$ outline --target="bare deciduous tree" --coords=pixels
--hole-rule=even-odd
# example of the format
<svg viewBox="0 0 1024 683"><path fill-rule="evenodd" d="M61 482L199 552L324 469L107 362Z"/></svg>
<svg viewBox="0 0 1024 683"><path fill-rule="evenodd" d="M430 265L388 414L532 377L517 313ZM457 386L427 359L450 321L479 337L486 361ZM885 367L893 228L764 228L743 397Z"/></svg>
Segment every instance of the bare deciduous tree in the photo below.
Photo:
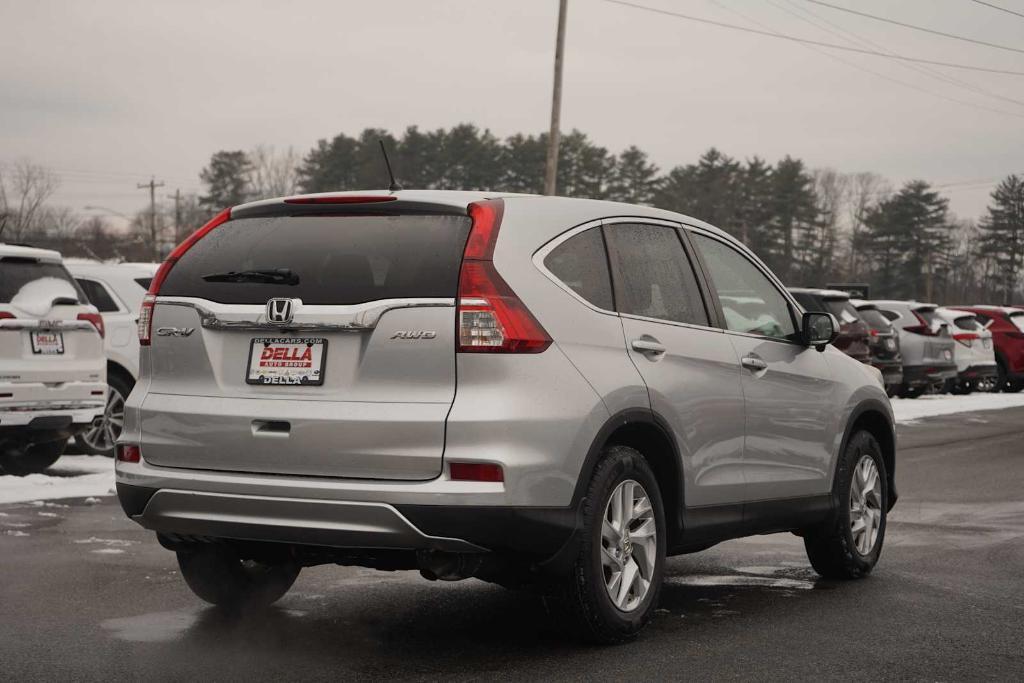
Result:
<svg viewBox="0 0 1024 683"><path fill-rule="evenodd" d="M249 175L250 194L256 199L291 195L297 193L298 177L297 170L302 158L291 146L279 152L272 145L258 145L248 153L252 168Z"/></svg>
<svg viewBox="0 0 1024 683"><path fill-rule="evenodd" d="M58 177L44 167L23 159L14 163L12 168L7 174L0 174L0 233L0 237L13 241L20 241L35 232L40 231L40 221L45 203L52 195L59 185Z"/></svg>
<svg viewBox="0 0 1024 683"><path fill-rule="evenodd" d="M847 194L847 208L850 234L849 239L849 249L847 269L849 278L856 278L860 272L859 254L860 234L865 224L865 220L870 210L891 193L891 186L882 176L868 171L849 175Z"/></svg>

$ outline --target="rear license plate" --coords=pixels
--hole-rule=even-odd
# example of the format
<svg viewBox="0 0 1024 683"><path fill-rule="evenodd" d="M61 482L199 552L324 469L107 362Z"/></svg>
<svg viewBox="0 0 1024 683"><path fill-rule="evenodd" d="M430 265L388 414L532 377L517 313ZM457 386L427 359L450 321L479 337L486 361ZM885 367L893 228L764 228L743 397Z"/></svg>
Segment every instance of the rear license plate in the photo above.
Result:
<svg viewBox="0 0 1024 683"><path fill-rule="evenodd" d="M33 354L50 355L59 355L64 353L64 349L63 336L61 332L43 331L33 331L31 334L31 343Z"/></svg>
<svg viewBox="0 0 1024 683"><path fill-rule="evenodd" d="M325 338L255 338L251 341L247 371L246 382L250 384L271 385L322 385L327 343Z"/></svg>
<svg viewBox="0 0 1024 683"><path fill-rule="evenodd" d="M895 341L891 338L886 338L884 344L885 348L890 351L894 351L896 347Z"/></svg>

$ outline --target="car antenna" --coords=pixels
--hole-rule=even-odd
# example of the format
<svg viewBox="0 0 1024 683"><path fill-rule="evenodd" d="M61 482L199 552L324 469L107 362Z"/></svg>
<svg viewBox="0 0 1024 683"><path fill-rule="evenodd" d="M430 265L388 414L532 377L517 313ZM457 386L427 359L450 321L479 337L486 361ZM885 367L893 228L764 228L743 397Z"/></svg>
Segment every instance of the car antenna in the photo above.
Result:
<svg viewBox="0 0 1024 683"><path fill-rule="evenodd" d="M394 192L402 190L402 187L396 181L389 159L383 139L378 140L387 170L390 182L388 189L390 192Z"/></svg>

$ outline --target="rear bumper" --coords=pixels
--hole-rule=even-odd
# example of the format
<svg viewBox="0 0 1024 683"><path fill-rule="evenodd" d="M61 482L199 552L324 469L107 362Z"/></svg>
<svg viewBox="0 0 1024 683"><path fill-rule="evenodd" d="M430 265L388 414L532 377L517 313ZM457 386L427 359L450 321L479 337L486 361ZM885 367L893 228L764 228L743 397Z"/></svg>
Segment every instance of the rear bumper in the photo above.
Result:
<svg viewBox="0 0 1024 683"><path fill-rule="evenodd" d="M873 357L869 363L882 373L884 381L887 385L900 384L903 382L903 366L901 361L897 359L893 360L878 359Z"/></svg>
<svg viewBox="0 0 1024 683"><path fill-rule="evenodd" d="M146 488L117 482L117 492L125 514L145 528L170 536L260 541L354 549L429 550L449 552L524 552L538 559L551 558L569 541L575 529L576 515L570 508L529 508L440 505L397 505L381 502L278 497Z"/></svg>
<svg viewBox="0 0 1024 683"><path fill-rule="evenodd" d="M58 422L79 425L83 428L91 423L94 418L102 414L104 409L103 400L97 401L77 401L65 403L58 403L46 402L34 404L21 404L10 406L4 405L0 407L0 428L7 427L25 427L34 428L43 423Z"/></svg>
<svg viewBox="0 0 1024 683"><path fill-rule="evenodd" d="M0 383L0 393L11 394L0 402L0 427L17 426L27 426L43 417L43 421L70 416L72 423L85 425L103 413L107 388L105 381L71 381L48 384L43 382L20 382Z"/></svg>
<svg viewBox="0 0 1024 683"><path fill-rule="evenodd" d="M934 383L956 378L958 374L956 363L928 363L930 364L903 366L903 383L911 386Z"/></svg>
<svg viewBox="0 0 1024 683"><path fill-rule="evenodd" d="M993 378L997 376L997 366L994 362L990 364L986 363L984 364L972 365L959 372L958 379L963 380L973 380Z"/></svg>

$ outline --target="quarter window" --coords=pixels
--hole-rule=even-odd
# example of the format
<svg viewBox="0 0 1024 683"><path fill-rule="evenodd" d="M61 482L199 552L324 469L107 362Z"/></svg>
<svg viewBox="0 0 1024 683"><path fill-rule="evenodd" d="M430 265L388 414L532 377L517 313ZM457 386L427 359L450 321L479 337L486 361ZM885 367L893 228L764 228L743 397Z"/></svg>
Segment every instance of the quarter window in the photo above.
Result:
<svg viewBox="0 0 1024 683"><path fill-rule="evenodd" d="M586 301L599 308L610 311L614 309L611 284L608 267L608 261L600 228L591 228L572 237L558 246L545 257L544 264L552 274Z"/></svg>
<svg viewBox="0 0 1024 683"><path fill-rule="evenodd" d="M614 275L616 302L619 312L675 322L703 325L710 323L693 268L680 240L677 230L671 227L645 224L613 224L605 228Z"/></svg>
<svg viewBox="0 0 1024 683"><path fill-rule="evenodd" d="M788 301L768 278L744 255L718 240L696 233L692 233L693 240L703 255L724 313L726 326L728 330L789 340L795 336L796 329Z"/></svg>

